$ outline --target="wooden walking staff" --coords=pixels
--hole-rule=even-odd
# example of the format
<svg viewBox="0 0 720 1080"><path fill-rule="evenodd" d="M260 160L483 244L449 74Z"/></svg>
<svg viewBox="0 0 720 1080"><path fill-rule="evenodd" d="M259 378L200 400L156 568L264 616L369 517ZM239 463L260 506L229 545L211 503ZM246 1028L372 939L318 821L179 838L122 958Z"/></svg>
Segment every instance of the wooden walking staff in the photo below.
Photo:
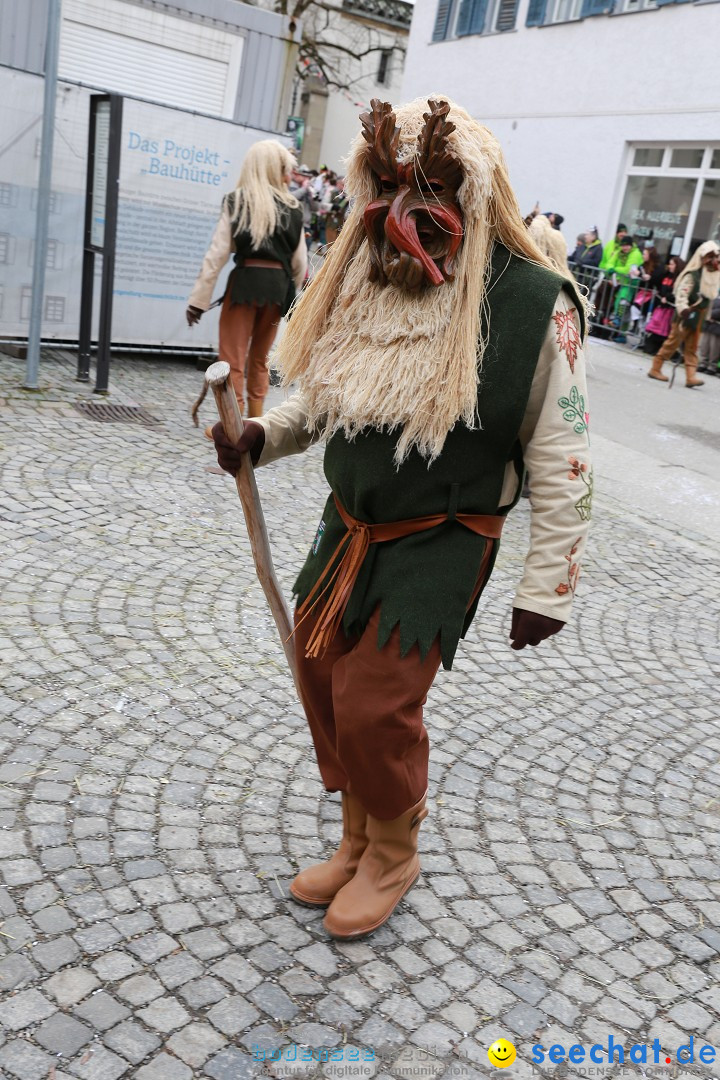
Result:
<svg viewBox="0 0 720 1080"><path fill-rule="evenodd" d="M236 475L236 483L243 510L257 574L276 624L293 679L297 688L295 657L291 636L293 631L290 613L276 578L263 511L261 505L252 463L249 452L242 455L242 467ZM236 444L241 437L244 427L236 396L230 380L230 367L228 363L220 361L210 365L205 374L206 384L212 389L221 421L226 435Z"/></svg>

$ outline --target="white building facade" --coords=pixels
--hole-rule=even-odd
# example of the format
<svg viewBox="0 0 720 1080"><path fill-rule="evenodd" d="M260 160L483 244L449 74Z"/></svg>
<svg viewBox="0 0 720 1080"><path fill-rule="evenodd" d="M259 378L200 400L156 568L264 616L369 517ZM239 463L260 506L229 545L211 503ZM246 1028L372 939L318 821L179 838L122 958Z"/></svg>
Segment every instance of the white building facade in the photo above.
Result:
<svg viewBox="0 0 720 1080"><path fill-rule="evenodd" d="M320 66L309 64L306 79L297 82L300 104L298 113L305 121L305 140L301 155L303 163L315 168L324 165L341 175L351 142L360 129L359 114L368 109L372 97L396 102L400 96L407 41L414 6L406 0L331 0L326 4L310 9L303 15L305 32L322 44L325 78Z"/></svg>
<svg viewBox="0 0 720 1080"><path fill-rule="evenodd" d="M493 131L502 143L523 214L539 201L542 211L555 211L566 218L562 230L572 250L576 235L596 224L605 242L621 220L635 236L651 238L661 254L688 254L706 238L720 239L720 75L717 42L720 31L720 2L652 0L417 0L406 60L402 100L439 92L449 95Z"/></svg>

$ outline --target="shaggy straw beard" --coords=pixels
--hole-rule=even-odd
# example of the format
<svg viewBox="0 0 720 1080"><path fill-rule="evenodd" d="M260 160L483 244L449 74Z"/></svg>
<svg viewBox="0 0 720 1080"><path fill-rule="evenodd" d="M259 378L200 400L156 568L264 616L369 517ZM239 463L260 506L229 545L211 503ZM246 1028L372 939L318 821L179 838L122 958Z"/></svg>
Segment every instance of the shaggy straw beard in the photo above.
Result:
<svg viewBox="0 0 720 1080"><path fill-rule="evenodd" d="M479 426L477 407L479 360L484 344L480 339L479 312L485 291L485 274L477 267L489 267L487 228L482 228L474 243L466 241L466 251L460 257L455 280L415 294L369 281L370 259L368 246L365 242L349 264L330 318L311 351L312 361L299 378L299 387L308 408L308 427L327 439L340 430L349 440L368 427L400 432L393 460L399 467L414 446L430 462L440 455L447 435L458 420L472 428ZM468 290L467 250L473 251L472 287Z"/></svg>

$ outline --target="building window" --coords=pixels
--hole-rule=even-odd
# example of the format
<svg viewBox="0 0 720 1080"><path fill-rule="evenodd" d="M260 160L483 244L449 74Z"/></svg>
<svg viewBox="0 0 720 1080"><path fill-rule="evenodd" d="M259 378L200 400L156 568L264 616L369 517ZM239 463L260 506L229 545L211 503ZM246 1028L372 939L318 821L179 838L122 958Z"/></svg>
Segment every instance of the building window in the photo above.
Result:
<svg viewBox="0 0 720 1080"><path fill-rule="evenodd" d="M12 207L17 205L17 186L13 184L2 182L0 185L0 207Z"/></svg>
<svg viewBox="0 0 720 1080"><path fill-rule="evenodd" d="M20 320L29 322L31 309L32 295L32 290L31 286L25 286L21 288L20 309Z"/></svg>
<svg viewBox="0 0 720 1080"><path fill-rule="evenodd" d="M60 193L56 191L51 191L50 195L49 206L50 213L53 214L58 213L60 209ZM32 189L31 194L31 209L35 211L37 207L38 195L37 189Z"/></svg>
<svg viewBox="0 0 720 1080"><path fill-rule="evenodd" d="M59 296L45 296L45 305L44 316L46 320L50 321L63 322L65 317L65 297Z"/></svg>
<svg viewBox="0 0 720 1080"><path fill-rule="evenodd" d="M48 239L47 244L47 253L46 268L54 270L62 269L62 245L57 239ZM34 261L34 253L35 245L33 240L30 245L28 266L32 266Z"/></svg>
<svg viewBox="0 0 720 1080"><path fill-rule="evenodd" d="M456 0L455 4L441 0L438 10L433 40L439 40L452 36L461 37L486 33L503 32L515 29L518 0Z"/></svg>
<svg viewBox="0 0 720 1080"><path fill-rule="evenodd" d="M634 236L650 240L663 259L675 254L688 258L700 243L711 238L720 243L720 145L706 146L632 146L624 195L616 220L625 222Z"/></svg>
<svg viewBox="0 0 720 1080"><path fill-rule="evenodd" d="M656 0L616 0L614 11L615 14L619 14L637 12L656 9L657 5Z"/></svg>
<svg viewBox="0 0 720 1080"><path fill-rule="evenodd" d="M664 153L664 148L637 148L634 153L633 162L633 166L638 167L661 167Z"/></svg>
<svg viewBox="0 0 720 1080"><path fill-rule="evenodd" d="M704 152L704 148L674 148L671 155L670 168L697 169L701 168L703 160Z"/></svg>
<svg viewBox="0 0 720 1080"><path fill-rule="evenodd" d="M390 82L391 62L393 53L391 49L383 49L380 54L376 82L380 85L388 85Z"/></svg>
<svg viewBox="0 0 720 1080"><path fill-rule="evenodd" d="M5 233L0 233L0 265L5 265L9 264L11 260L10 257L11 239L9 234Z"/></svg>
<svg viewBox="0 0 720 1080"><path fill-rule="evenodd" d="M4 286L0 284L0 320L3 316L4 292Z"/></svg>
<svg viewBox="0 0 720 1080"><path fill-rule="evenodd" d="M545 20L545 24L554 24L574 20L580 17L583 4L581 0L550 0Z"/></svg>

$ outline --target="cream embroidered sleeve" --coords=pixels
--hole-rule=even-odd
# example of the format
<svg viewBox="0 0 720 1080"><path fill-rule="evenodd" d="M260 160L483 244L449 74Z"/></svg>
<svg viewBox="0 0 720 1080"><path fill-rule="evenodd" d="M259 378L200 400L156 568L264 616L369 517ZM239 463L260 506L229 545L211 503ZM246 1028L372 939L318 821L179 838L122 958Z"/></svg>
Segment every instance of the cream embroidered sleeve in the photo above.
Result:
<svg viewBox="0 0 720 1080"><path fill-rule="evenodd" d="M568 621L578 580L591 512L593 482L588 432L588 404L584 354L580 337L578 312L564 292L558 298L542 348L520 434L529 479L531 511L531 539L523 576L513 606L563 621Z"/></svg>
<svg viewBox="0 0 720 1080"><path fill-rule="evenodd" d="M209 247L204 258L201 270L196 281L188 301L188 305L205 311L210 307L213 292L219 275L233 251L232 225L226 198L223 202L222 210Z"/></svg>
<svg viewBox="0 0 720 1080"><path fill-rule="evenodd" d="M257 466L263 466L283 457L303 452L317 440L317 436L310 433L306 430L307 410L302 396L297 392L283 404L270 410L257 420L265 430L266 441Z"/></svg>

